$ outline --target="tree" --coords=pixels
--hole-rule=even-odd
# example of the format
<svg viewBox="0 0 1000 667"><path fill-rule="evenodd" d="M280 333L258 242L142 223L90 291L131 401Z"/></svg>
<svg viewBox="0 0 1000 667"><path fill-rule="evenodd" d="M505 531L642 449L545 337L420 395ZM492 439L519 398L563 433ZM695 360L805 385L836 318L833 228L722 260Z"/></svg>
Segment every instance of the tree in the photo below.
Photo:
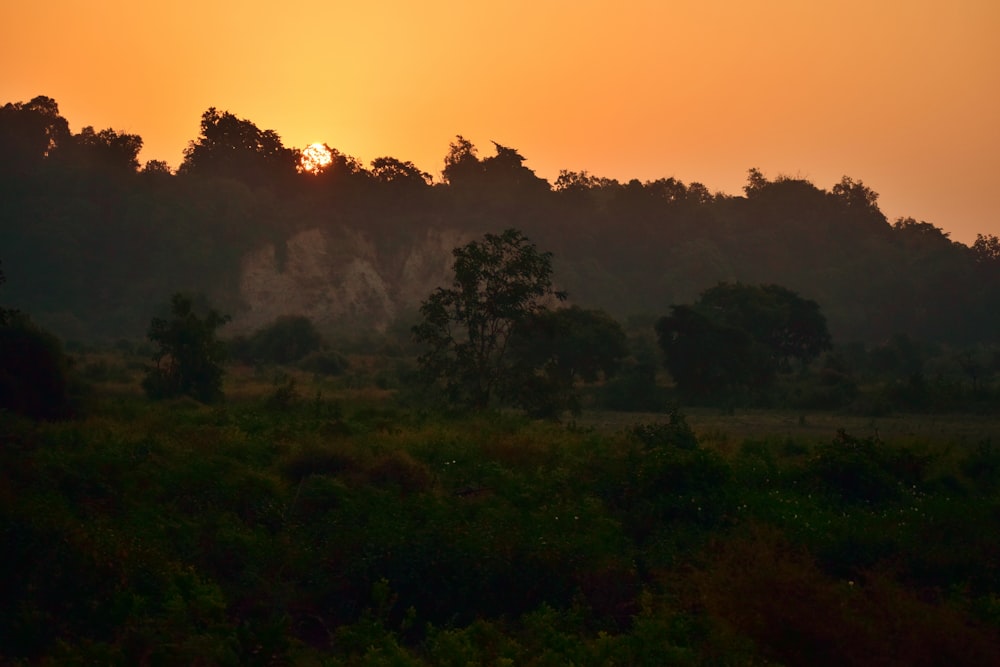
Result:
<svg viewBox="0 0 1000 667"><path fill-rule="evenodd" d="M990 234L984 235L978 233L976 239L971 248L973 256L978 263L992 265L1000 265L1000 237Z"/></svg>
<svg viewBox="0 0 1000 667"><path fill-rule="evenodd" d="M556 310L544 310L530 316L519 324L510 343L516 380L508 389L510 400L533 416L554 418L567 409L577 415L580 410L580 402L576 387L578 381L592 382L615 376L621 361L628 353L626 336L619 323L602 310L587 310L575 306Z"/></svg>
<svg viewBox="0 0 1000 667"><path fill-rule="evenodd" d="M138 155L143 145L143 139L138 135L119 132L109 128L97 132L92 126L86 126L59 150L58 155L83 167L98 168L105 168L134 173L139 167Z"/></svg>
<svg viewBox="0 0 1000 667"><path fill-rule="evenodd" d="M0 413L5 410L35 419L58 419L70 417L74 413L69 390L70 384L70 362L63 352L60 342L54 336L33 324L27 316L16 310L0 308ZM0 286L5 282L5 274L0 269Z"/></svg>
<svg viewBox="0 0 1000 667"><path fill-rule="evenodd" d="M451 185L464 185L482 175L483 171L483 166L477 155L477 150L472 142L457 134L456 140L449 145L449 152L444 161L445 166L442 172L442 177L445 182Z"/></svg>
<svg viewBox="0 0 1000 667"><path fill-rule="evenodd" d="M261 130L251 121L239 118L228 112L221 112L212 106L202 115L200 136L197 141L192 141L184 151L184 159L178 171L182 174L199 174L235 178L253 185L267 184L294 175L299 157L296 150L285 148L279 135L274 130Z"/></svg>
<svg viewBox="0 0 1000 667"><path fill-rule="evenodd" d="M701 294L698 304L704 310L714 311L723 323L746 331L752 338L765 346L775 367L786 368L792 359L807 363L832 345L824 317L815 301L804 299L794 292L780 285L768 284L755 286L738 283L721 283Z"/></svg>
<svg viewBox="0 0 1000 667"><path fill-rule="evenodd" d="M768 385L771 380L771 369L763 360L760 348L754 345L752 337L745 331L719 322L695 306L685 305L673 305L669 316L661 318L655 325L665 364L683 396L696 401L712 401L731 398L733 394L756 385Z"/></svg>
<svg viewBox="0 0 1000 667"><path fill-rule="evenodd" d="M371 174L375 181L385 184L393 184L408 185L412 187L422 187L430 185L433 177L428 173L424 172L409 161L404 162L392 157L380 157L371 162Z"/></svg>
<svg viewBox="0 0 1000 667"><path fill-rule="evenodd" d="M226 346L216 338L216 330L231 319L209 307L203 316L196 314L191 297L176 292L171 299L171 319L152 318L147 337L159 347L153 356L156 366L147 368L143 387L149 397L155 399L187 395L206 403L212 402L222 397L223 362L226 356Z"/></svg>
<svg viewBox="0 0 1000 667"><path fill-rule="evenodd" d="M66 143L70 138L68 121L59 114L58 104L50 97L38 96L26 103L6 103L0 110L0 171L20 170L40 163L53 151Z"/></svg>
<svg viewBox="0 0 1000 667"><path fill-rule="evenodd" d="M498 394L503 394L512 378L512 368L507 347L516 327L528 318L545 310L547 301L564 299L565 295L552 289L552 253L541 252L517 229L509 229L499 234L486 234L482 241L474 241L454 250L454 277L451 288L438 288L421 306L422 322L413 328L414 339L430 348L417 360L428 379L442 381L449 398L455 403L478 409L486 408Z"/></svg>
<svg viewBox="0 0 1000 667"><path fill-rule="evenodd" d="M672 306L672 314L657 321L656 328L667 365L682 394L698 399L719 399L746 390L766 389L780 371L789 370L793 361L807 363L832 346L825 319L815 301L804 299L794 292L778 285L750 285L721 283L703 293L693 305Z"/></svg>

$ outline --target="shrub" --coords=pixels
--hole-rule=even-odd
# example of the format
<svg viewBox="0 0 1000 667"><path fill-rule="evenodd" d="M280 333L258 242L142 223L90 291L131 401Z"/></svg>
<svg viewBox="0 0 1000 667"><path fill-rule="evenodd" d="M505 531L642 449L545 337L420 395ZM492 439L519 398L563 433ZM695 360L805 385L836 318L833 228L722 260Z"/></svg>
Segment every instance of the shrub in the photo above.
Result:
<svg viewBox="0 0 1000 667"><path fill-rule="evenodd" d="M270 324L257 331L248 338L239 337L233 341L232 351L234 358L250 363L292 364L320 349L323 343L322 337L310 319L300 315L281 316Z"/></svg>
<svg viewBox="0 0 1000 667"><path fill-rule="evenodd" d="M70 362L64 353L57 338L31 323L25 316L15 316L0 328L0 408L35 419L63 419L72 416L74 409L71 398Z"/></svg>
<svg viewBox="0 0 1000 667"><path fill-rule="evenodd" d="M842 428L833 442L817 447L815 455L808 465L808 472L822 487L849 502L879 502L896 498L900 490L899 480L892 474L889 457L874 438L857 438L848 434Z"/></svg>
<svg viewBox="0 0 1000 667"><path fill-rule="evenodd" d="M171 300L172 319L153 318L149 327L148 338L159 347L154 356L155 366L147 368L142 385L148 396L153 399L169 398L186 394L207 404L222 397L222 364L226 355L225 345L216 339L216 330L230 319L210 308L203 317L195 313L192 299L177 292Z"/></svg>

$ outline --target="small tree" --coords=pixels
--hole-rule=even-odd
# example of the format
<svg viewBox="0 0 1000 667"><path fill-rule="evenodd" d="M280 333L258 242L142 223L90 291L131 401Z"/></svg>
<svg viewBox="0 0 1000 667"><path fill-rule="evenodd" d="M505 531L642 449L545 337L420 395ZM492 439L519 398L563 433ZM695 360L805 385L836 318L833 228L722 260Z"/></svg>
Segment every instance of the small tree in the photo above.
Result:
<svg viewBox="0 0 1000 667"><path fill-rule="evenodd" d="M553 290L551 281L552 269L552 253L541 252L517 229L509 229L498 235L486 234L482 241L475 241L454 250L454 278L451 288L439 288L421 305L422 322L413 328L414 339L430 348L419 357L420 366L428 379L444 382L446 392L453 402L477 409L485 408L511 379L511 364L508 355L508 344L517 324L544 310L546 301L565 298L564 294Z"/></svg>
<svg viewBox="0 0 1000 667"><path fill-rule="evenodd" d="M188 395L206 403L214 401L222 397L223 362L226 355L225 345L215 337L217 329L229 321L229 317L209 308L203 317L195 314L192 299L188 296L178 293L171 298L172 319L168 320L160 318L152 318L147 337L159 347L153 357L156 365L148 368L142 385L148 396L154 399Z"/></svg>

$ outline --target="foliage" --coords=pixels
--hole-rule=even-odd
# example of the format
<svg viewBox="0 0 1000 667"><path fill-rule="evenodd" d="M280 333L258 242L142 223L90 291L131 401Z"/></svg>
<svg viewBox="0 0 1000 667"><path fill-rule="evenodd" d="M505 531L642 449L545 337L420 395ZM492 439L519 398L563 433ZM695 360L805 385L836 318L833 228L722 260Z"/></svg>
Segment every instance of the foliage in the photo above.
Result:
<svg viewBox="0 0 1000 667"><path fill-rule="evenodd" d="M671 314L659 320L656 327L665 363L682 394L688 399L699 400L728 398L745 389L764 386L771 382L772 369L763 357L762 351L749 334L741 329L720 323L692 306L671 306Z"/></svg>
<svg viewBox="0 0 1000 667"><path fill-rule="evenodd" d="M1000 656L997 607L1000 500L988 472L998 467L993 446L963 447L935 421L911 419L898 430L934 434L923 444L839 435L833 442L775 432L743 443L708 437L720 427L673 413L623 429L566 428L508 413L480 412L449 420L346 392L334 402L292 400L297 389L311 396L313 386L278 382L271 410L258 398L272 386L264 379L252 399L209 408L193 401L153 402L120 395L100 397L86 421L43 423L3 420L0 457L0 566L6 573L0 610L0 662L15 664L688 664L697 665L820 662L827 664L893 664L994 664Z"/></svg>
<svg viewBox="0 0 1000 667"><path fill-rule="evenodd" d="M141 136L88 125L74 135L54 99L41 96L0 106L0 197L0 243L9 269L20 277L10 289L11 300L62 338L89 340L139 335L153 313L147 296L175 289L212 291L213 301L234 304L239 297L239 279L245 254L271 243L277 247L300 230L344 230L360 242L400 312L416 307L415 295L400 282L432 277L411 261L419 255L427 260L424 270L437 272L438 239L465 238L512 224L559 257L560 282L582 307L605 310L619 321L638 313L662 312L664 304L692 303L705 288L721 281L783 285L820 303L834 338L873 344L904 331L916 339L962 345L992 341L1000 323L1000 272L996 271L995 235L983 234L968 248L931 224L902 217L891 225L879 209L877 192L847 175L825 189L802 179L750 172L744 196L730 196L672 178L618 180L564 170L552 186L531 171L528 160L518 149L496 142L494 155L481 156L469 140L457 136L446 154L442 182L432 185L426 172L410 162L387 156L376 158L367 169L359 160L328 146L334 161L318 174L297 172L298 150L284 146L277 133L214 107L207 110L177 172L157 160L136 171Z"/></svg>
<svg viewBox="0 0 1000 667"><path fill-rule="evenodd" d="M752 286L722 283L702 293L694 305L671 306L671 314L657 321L656 328L665 363L683 396L696 400L731 398L745 391L759 392L768 388L779 371L788 370L793 360L804 364L815 358L820 352L832 346L825 320L814 301L804 299L787 288L775 285Z"/></svg>
<svg viewBox="0 0 1000 667"><path fill-rule="evenodd" d="M1000 237L992 234L977 234L976 240L970 248L977 261L984 264L995 265L1000 262Z"/></svg>
<svg viewBox="0 0 1000 667"><path fill-rule="evenodd" d="M513 359L512 373L519 378L511 384L509 399L533 416L554 418L567 409L574 414L580 413L580 401L576 386L578 382L594 382L615 376L621 361L627 353L626 336L620 325L603 311L587 310L574 306L550 311L542 311L527 318L517 326L510 341L510 352Z"/></svg>
<svg viewBox="0 0 1000 667"><path fill-rule="evenodd" d="M15 314L6 317L0 324L0 412L5 410L34 419L63 419L73 416L78 407L73 397L78 388L74 387L70 361L57 338L34 324L25 315Z"/></svg>
<svg viewBox="0 0 1000 667"><path fill-rule="evenodd" d="M323 346L323 338L311 320L304 316L289 315L280 317L270 324L256 331L248 338L239 337L230 342L229 351L232 358L251 363L291 364L299 361L308 355L318 351Z"/></svg>
<svg viewBox="0 0 1000 667"><path fill-rule="evenodd" d="M747 331L755 341L764 345L770 355L772 364L778 369L793 360L807 363L832 346L825 319L816 302L804 298L784 287L772 284L755 286L723 283L703 292L696 304L702 311L716 314L723 323Z"/></svg>
<svg viewBox="0 0 1000 667"><path fill-rule="evenodd" d="M148 331L148 339L158 346L153 358L156 366L147 368L143 386L149 398L158 399L187 395L206 403L216 401L222 397L223 362L226 356L226 346L216 338L217 329L229 321L229 317L221 314L210 308L202 315L196 313L192 297L176 292L171 299L171 319L153 318Z"/></svg>
<svg viewBox="0 0 1000 667"><path fill-rule="evenodd" d="M439 288L424 301L420 309L423 321L413 328L414 340L428 348L420 357L419 361L428 379L443 381L450 401L477 409L488 408L492 399L510 389L512 377L508 346L516 327L529 317L545 309L547 300L565 297L552 289L552 261L550 253L541 252L517 229L509 229L499 234L486 234L482 241L474 241L454 250L453 279L451 288Z"/></svg>
<svg viewBox="0 0 1000 667"><path fill-rule="evenodd" d="M261 130L249 120L241 119L229 112L211 107L203 113L201 120L201 136L195 141L190 142L184 153L184 160L179 169L180 174L198 174L239 179L253 185L258 185L279 183L294 173L298 157L295 151L284 147L279 135L274 130Z"/></svg>

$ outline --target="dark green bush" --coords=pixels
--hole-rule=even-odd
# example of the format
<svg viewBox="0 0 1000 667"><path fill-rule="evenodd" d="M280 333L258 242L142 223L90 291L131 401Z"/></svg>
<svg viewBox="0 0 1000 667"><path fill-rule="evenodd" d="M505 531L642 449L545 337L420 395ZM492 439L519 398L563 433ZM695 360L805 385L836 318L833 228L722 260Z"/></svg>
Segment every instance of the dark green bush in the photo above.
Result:
<svg viewBox="0 0 1000 667"><path fill-rule="evenodd" d="M323 344L323 339L313 323L308 317L297 315L281 316L270 324L260 329L248 337L238 337L232 341L230 348L233 358L248 363L292 364L301 360L308 355L319 350Z"/></svg>
<svg viewBox="0 0 1000 667"><path fill-rule="evenodd" d="M141 385L150 399L162 399L186 395L206 403L213 402L222 398L223 361L226 357L226 345L216 338L216 330L229 321L228 317L208 307L203 314L196 312L192 297L177 293L171 298L171 319L153 318L148 331L148 339L159 347L152 356L156 365L146 369L146 376Z"/></svg>
<svg viewBox="0 0 1000 667"><path fill-rule="evenodd" d="M33 324L25 316L15 316L0 328L0 410L7 410L34 419L63 419L71 417L74 411L70 370L71 362L64 353L57 338Z"/></svg>
<svg viewBox="0 0 1000 667"><path fill-rule="evenodd" d="M849 502L863 502L876 503L898 498L900 491L900 480L893 473L890 456L875 438L857 438L840 429L835 441L817 447L814 457L807 466L807 474L815 480L821 488Z"/></svg>

